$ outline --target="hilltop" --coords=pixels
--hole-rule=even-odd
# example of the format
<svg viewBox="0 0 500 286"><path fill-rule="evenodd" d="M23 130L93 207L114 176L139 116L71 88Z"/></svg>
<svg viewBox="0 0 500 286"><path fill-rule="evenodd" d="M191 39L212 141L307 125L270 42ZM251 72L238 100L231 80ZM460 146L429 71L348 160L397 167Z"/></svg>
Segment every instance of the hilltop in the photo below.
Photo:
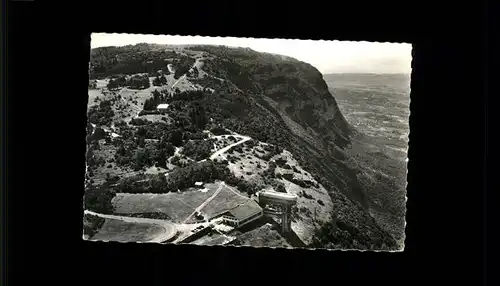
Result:
<svg viewBox="0 0 500 286"><path fill-rule="evenodd" d="M88 158L87 190L85 196L86 208L100 213L117 213L116 194L137 193L167 194L179 191L188 194L194 187L196 181L216 183L222 181L242 196L251 198L256 191L267 188L299 195L299 203L295 209L292 228L305 245L316 247L374 249L398 249L404 230L404 194L393 174L399 166L374 146L370 141L347 122L319 71L311 65L289 57L257 52L247 48L231 48L219 46L187 46L177 47L158 45L141 44L133 46L96 48L91 50L89 91ZM165 111L155 110L160 102L169 105ZM166 216L162 213L148 212L150 216ZM371 215L375 211L379 214L377 220ZM231 148L223 148L238 143Z"/></svg>

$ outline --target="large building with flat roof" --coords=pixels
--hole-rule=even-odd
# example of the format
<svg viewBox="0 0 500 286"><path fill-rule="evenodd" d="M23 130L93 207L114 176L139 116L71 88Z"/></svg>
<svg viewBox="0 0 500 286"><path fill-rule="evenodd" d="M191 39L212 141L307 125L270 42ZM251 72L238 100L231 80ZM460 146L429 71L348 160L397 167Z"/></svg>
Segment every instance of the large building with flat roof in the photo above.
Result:
<svg viewBox="0 0 500 286"><path fill-rule="evenodd" d="M251 199L246 202L241 204L234 208L224 213L222 217L225 223L237 228L256 220L263 216L263 210L258 203Z"/></svg>

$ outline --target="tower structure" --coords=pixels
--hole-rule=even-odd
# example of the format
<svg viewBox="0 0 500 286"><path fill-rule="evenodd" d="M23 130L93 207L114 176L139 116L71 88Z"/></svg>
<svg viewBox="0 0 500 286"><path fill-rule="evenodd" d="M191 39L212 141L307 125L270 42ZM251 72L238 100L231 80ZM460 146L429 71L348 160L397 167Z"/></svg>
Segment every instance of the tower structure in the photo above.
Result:
<svg viewBox="0 0 500 286"><path fill-rule="evenodd" d="M259 204L264 210L264 215L278 217L281 219L281 229L283 233L288 233L291 229L291 207L297 203L297 196L285 193L274 192L270 191L262 191L258 193Z"/></svg>

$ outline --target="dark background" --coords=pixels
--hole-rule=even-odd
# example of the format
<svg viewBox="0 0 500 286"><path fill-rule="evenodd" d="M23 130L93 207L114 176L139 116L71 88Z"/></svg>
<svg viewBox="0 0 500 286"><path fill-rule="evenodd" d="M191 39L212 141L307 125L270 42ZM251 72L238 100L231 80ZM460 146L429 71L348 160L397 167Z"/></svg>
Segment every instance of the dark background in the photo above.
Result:
<svg viewBox="0 0 500 286"><path fill-rule="evenodd" d="M2 207L8 214L8 221L1 233L8 235L1 253L7 257L7 285L39 284L56 285L169 285L218 284L222 282L234 284L246 283L248 279L267 284L272 280L278 280L276 285L314 283L324 284L375 285L427 284L450 285L460 282L476 285L482 282L484 261L483 205L485 166L485 51L484 6L428 6L418 1L390 5L357 3L352 4L300 2L281 3L190 1L176 3L138 1L109 3L68 1L51 7L38 1L23 2L5 1L7 26L5 56L7 72L2 73L7 84L2 97L7 126L2 137L6 139ZM85 166L85 136L90 32L104 32L340 40L414 43L411 88L407 226L406 249L401 253L389 253L238 248L86 242L82 240L82 201Z"/></svg>

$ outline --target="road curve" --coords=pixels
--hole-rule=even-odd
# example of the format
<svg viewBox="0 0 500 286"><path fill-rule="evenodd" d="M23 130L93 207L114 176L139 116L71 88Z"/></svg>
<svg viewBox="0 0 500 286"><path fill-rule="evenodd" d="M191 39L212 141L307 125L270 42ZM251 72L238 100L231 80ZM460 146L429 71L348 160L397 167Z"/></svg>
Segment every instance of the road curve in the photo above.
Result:
<svg viewBox="0 0 500 286"><path fill-rule="evenodd" d="M147 242L155 242L160 243L168 240L172 238L176 235L177 231L175 225L169 222L164 220L133 217L102 214L87 210L83 213L98 216L103 218L119 220L130 223L143 223L154 224L162 227L165 231L156 237Z"/></svg>
<svg viewBox="0 0 500 286"><path fill-rule="evenodd" d="M235 143L229 145L223 148L222 148L211 155L210 158L212 160L216 158L218 156L226 152L233 147L243 143L251 139L251 137L244 136L240 135L232 135L235 137L239 137L243 138L243 139Z"/></svg>

